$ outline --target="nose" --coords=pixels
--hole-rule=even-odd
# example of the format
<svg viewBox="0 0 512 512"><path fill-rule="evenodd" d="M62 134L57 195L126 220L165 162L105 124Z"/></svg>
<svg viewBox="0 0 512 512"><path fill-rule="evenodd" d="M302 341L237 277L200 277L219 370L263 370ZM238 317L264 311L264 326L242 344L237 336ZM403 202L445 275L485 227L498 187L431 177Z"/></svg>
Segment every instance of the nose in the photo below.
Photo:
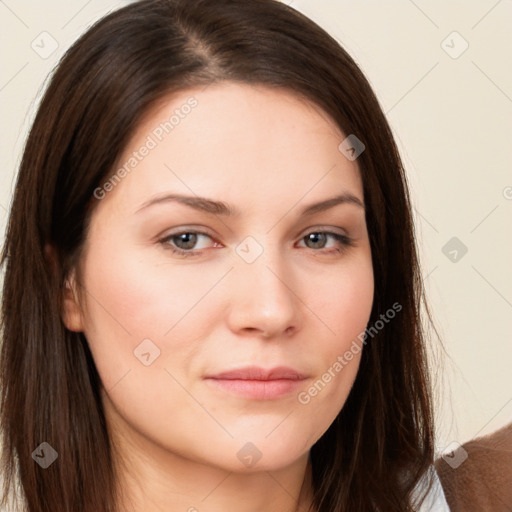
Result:
<svg viewBox="0 0 512 512"><path fill-rule="evenodd" d="M265 250L260 257L251 263L242 260L236 262L235 267L231 273L231 280L228 286L230 297L230 305L228 319L231 330L239 335L256 334L264 338L272 338L287 337L301 329L303 317L302 310L304 304L300 298L299 283L298 279L293 277L293 269L286 263L284 254L279 254L277 249L273 251Z"/></svg>

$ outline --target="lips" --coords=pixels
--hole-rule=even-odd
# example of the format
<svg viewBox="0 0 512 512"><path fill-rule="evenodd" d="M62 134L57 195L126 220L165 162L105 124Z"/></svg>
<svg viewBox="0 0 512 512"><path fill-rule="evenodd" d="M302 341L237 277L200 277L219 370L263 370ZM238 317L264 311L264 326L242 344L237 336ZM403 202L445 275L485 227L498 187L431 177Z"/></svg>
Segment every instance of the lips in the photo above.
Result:
<svg viewBox="0 0 512 512"><path fill-rule="evenodd" d="M282 366L266 369L255 366L251 366L223 372L208 376L204 379L218 390L247 398L259 400L269 400L281 398L289 395L299 387L306 376L300 372L290 367Z"/></svg>
<svg viewBox="0 0 512 512"><path fill-rule="evenodd" d="M251 366L230 371L222 372L207 378L231 380L253 380L264 381L284 379L289 380L300 380L304 378L302 374L292 368L284 366L281 366L266 370L260 367L255 366Z"/></svg>

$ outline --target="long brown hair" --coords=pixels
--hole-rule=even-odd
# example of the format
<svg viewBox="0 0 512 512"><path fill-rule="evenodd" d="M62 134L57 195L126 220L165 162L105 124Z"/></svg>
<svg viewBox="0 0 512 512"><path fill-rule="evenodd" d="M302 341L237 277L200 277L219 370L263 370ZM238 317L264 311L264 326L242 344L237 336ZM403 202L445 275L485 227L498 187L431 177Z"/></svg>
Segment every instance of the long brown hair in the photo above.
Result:
<svg viewBox="0 0 512 512"><path fill-rule="evenodd" d="M67 331L60 317L62 291L66 278L79 260L91 213L87 205L96 188L113 174L115 163L141 119L155 103L174 91L221 81L262 84L302 95L330 114L345 135L355 134L366 146L357 160L362 178L375 281L375 292L370 324L378 322L393 303L401 304L401 312L367 342L352 391L335 421L311 449L315 508L319 512L380 510L402 512L414 510L413 490L433 461L433 433L429 375L420 312L424 299L417 257L406 177L392 133L371 87L355 62L331 36L304 15L275 0L142 0L110 14L91 27L64 55L49 83L27 141L17 179L1 263L6 266L2 305L1 390L1 417L5 498L17 479L29 512L114 512L117 506L115 460L99 394L101 383L83 333ZM45 441L58 452L58 462L43 470L33 459L32 451ZM45 257L45 246L54 247L55 259Z"/></svg>

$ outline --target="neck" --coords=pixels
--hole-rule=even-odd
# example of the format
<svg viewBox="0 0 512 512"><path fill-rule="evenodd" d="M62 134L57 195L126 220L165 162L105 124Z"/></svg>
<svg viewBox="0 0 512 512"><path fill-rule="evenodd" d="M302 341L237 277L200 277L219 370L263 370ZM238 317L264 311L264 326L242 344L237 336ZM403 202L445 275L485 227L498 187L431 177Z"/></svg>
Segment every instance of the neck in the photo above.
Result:
<svg viewBox="0 0 512 512"><path fill-rule="evenodd" d="M288 466L269 471L236 472L209 464L203 461L190 459L170 451L131 429L127 429L126 424L122 430L115 428L116 436L112 441L115 446L115 459L120 503L118 510L125 512L197 512L224 512L229 509L239 512L259 512L263 509L267 512L306 512L312 500L312 488L311 467L308 461L308 452Z"/></svg>
<svg viewBox="0 0 512 512"><path fill-rule="evenodd" d="M121 489L122 503L120 510L134 512L145 512L149 510L156 512L201 512L205 510L209 512L224 512L228 510L237 510L237 512L258 512L262 510L270 512L294 512L307 509L311 496L311 485L310 468L305 457L288 467L273 471L267 471L244 474L231 472L168 454L165 461L154 459L150 453L131 457L131 461L125 464L125 471L121 478Z"/></svg>

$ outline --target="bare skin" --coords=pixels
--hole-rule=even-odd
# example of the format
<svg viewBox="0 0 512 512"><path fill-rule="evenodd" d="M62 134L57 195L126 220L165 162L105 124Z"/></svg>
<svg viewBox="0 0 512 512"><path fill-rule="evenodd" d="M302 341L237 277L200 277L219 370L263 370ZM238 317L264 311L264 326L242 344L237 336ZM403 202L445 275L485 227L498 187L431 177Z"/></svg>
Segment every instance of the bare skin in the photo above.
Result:
<svg viewBox="0 0 512 512"><path fill-rule="evenodd" d="M188 511L289 512L307 509L312 493L308 462L309 450L328 428L344 405L357 373L361 353L356 351L344 368L335 372L332 367L365 329L370 316L374 287L370 245L365 220L363 189L357 161L348 160L338 147L345 136L325 112L288 92L240 84L225 83L183 91L168 98L145 116L118 162L120 168L136 153L140 157L133 169L96 201L81 263L83 302L78 301L78 285L71 275L71 287L64 301L63 318L69 330L84 331L103 384L102 397L109 430L119 450L119 485L123 497L122 510L166 512ZM287 365L301 375L294 383L258 383L242 392L211 376L251 365L266 369ZM168 193L205 197L228 204L238 215L211 214L171 200L147 206L147 202ZM198 104L167 134L156 129L193 95ZM345 201L307 216L300 214L307 206L344 194ZM140 151L151 136L157 146ZM196 254L188 257L174 253L172 248ZM297 400L300 393L309 398L306 403Z"/></svg>

